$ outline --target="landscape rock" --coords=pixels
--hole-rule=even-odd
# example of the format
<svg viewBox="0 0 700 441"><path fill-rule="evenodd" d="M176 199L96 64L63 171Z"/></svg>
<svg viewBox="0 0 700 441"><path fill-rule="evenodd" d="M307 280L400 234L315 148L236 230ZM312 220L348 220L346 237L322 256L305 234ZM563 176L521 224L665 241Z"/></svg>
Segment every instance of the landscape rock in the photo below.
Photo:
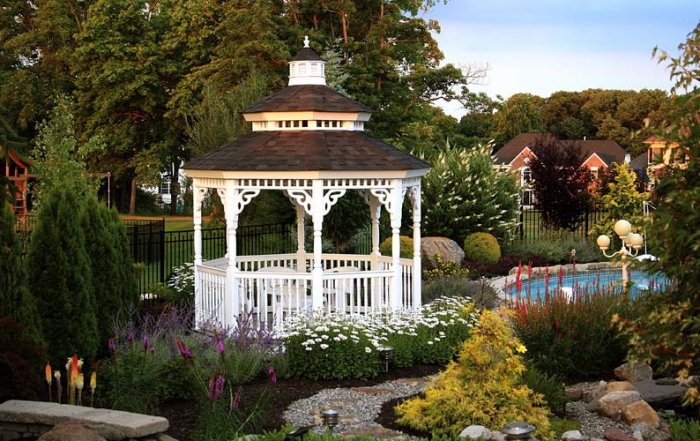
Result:
<svg viewBox="0 0 700 441"><path fill-rule="evenodd" d="M640 400L624 407L621 414L624 421L631 425L638 422L648 423L652 428L658 428L660 425L660 418L654 409L644 400Z"/></svg>
<svg viewBox="0 0 700 441"><path fill-rule="evenodd" d="M673 405L679 402L688 389L681 385L666 385L658 384L653 380L646 380L644 381L636 382L634 385L642 396L644 400L653 405L658 406Z"/></svg>
<svg viewBox="0 0 700 441"><path fill-rule="evenodd" d="M611 441L635 441L632 437L626 433L616 428L610 427L605 430L603 435L606 440Z"/></svg>
<svg viewBox="0 0 700 441"><path fill-rule="evenodd" d="M626 363L614 369L615 376L620 379L632 382L636 382L650 380L653 378L653 370L649 365L643 364L632 364Z"/></svg>
<svg viewBox="0 0 700 441"><path fill-rule="evenodd" d="M614 381L608 383L605 389L606 392L625 391L637 391L634 385L628 381Z"/></svg>
<svg viewBox="0 0 700 441"><path fill-rule="evenodd" d="M471 425L464 429L459 435L460 438L464 438L472 440L482 439L485 441L492 441L492 433L489 429L484 426L478 425Z"/></svg>
<svg viewBox="0 0 700 441"><path fill-rule="evenodd" d="M56 425L49 431L38 438L38 441L107 441L103 437L98 434L97 431L87 426L86 424L75 421L67 421Z"/></svg>
<svg viewBox="0 0 700 441"><path fill-rule="evenodd" d="M435 267L435 256L439 254L443 263L451 262L461 266L461 264L465 257L465 254L461 247L455 241L445 237L425 237L421 239L421 249L422 259L426 266L426 269L430 269Z"/></svg>
<svg viewBox="0 0 700 441"><path fill-rule="evenodd" d="M584 441L585 439L584 435L578 430L569 430L571 431L564 432L561 437L561 441Z"/></svg>
<svg viewBox="0 0 700 441"><path fill-rule="evenodd" d="M670 441L670 433L665 426L664 422L659 429L655 429L648 424L643 422L632 423L631 428L635 433L639 433L643 437L644 441Z"/></svg>
<svg viewBox="0 0 700 441"><path fill-rule="evenodd" d="M641 395L636 391L616 391L607 393L598 400L598 412L605 416L614 419L619 419L622 411L624 407L641 399Z"/></svg>
<svg viewBox="0 0 700 441"><path fill-rule="evenodd" d="M597 401L601 397L606 393L607 382L601 381L594 385L587 387L584 391L582 397L584 401L589 402Z"/></svg>

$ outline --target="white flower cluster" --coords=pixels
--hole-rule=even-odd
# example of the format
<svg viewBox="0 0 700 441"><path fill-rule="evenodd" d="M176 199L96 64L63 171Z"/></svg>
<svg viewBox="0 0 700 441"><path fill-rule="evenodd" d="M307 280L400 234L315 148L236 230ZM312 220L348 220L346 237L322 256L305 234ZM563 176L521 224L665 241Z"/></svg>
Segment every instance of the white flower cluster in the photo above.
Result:
<svg viewBox="0 0 700 441"><path fill-rule="evenodd" d="M364 315L326 314L321 313L301 314L291 317L287 323L282 338L288 342L291 337L301 336L305 338L300 345L308 352L317 347L323 350L328 349L330 343L350 341L356 345L370 343L364 349L367 354L384 345L391 335L404 335L416 338L418 329L422 326L429 328L446 327L462 324L471 327L475 326L478 316L476 312L471 313L465 317L464 310L470 299L460 298L448 298L442 297L418 310L406 311L391 311L387 310ZM426 343L430 345L440 341L446 337L445 331L439 331L437 336Z"/></svg>
<svg viewBox="0 0 700 441"><path fill-rule="evenodd" d="M172 274L167 282L167 286L180 294L193 291L194 287L194 262L186 262L184 264L174 268Z"/></svg>

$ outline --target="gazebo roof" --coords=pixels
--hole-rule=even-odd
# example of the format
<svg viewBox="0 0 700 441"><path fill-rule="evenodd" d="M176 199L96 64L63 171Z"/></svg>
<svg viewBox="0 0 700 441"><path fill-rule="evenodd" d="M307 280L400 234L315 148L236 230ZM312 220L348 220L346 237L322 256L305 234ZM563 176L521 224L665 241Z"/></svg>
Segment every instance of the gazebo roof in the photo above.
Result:
<svg viewBox="0 0 700 441"><path fill-rule="evenodd" d="M388 144L375 139L360 131L340 131L314 130L312 131L272 131L254 132L222 146L210 153L188 163L186 168L193 170L253 171L367 171L424 170L430 168L429 164Z"/></svg>
<svg viewBox="0 0 700 441"><path fill-rule="evenodd" d="M352 100L324 85L308 85L301 85L289 86L266 98L243 109L242 114L270 112L310 111L356 113L372 113L371 109L356 101Z"/></svg>

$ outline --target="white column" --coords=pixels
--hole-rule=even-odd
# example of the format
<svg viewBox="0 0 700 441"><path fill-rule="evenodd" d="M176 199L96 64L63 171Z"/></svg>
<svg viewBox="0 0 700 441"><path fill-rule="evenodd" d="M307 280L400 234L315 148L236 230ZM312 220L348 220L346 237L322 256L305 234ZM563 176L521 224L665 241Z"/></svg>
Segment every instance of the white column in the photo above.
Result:
<svg viewBox="0 0 700 441"><path fill-rule="evenodd" d="M322 256L322 228L325 204L323 190L323 181L319 179L313 181L312 188L312 208L311 206L313 225L313 250L314 256L313 260L312 281L312 308L317 309L323 307L323 279Z"/></svg>
<svg viewBox="0 0 700 441"><path fill-rule="evenodd" d="M379 227L381 212L381 205L378 199L370 194L368 193L368 200L371 218L371 236L372 246L370 256L371 270L379 270L378 258L381 254L379 248L380 239L379 232Z"/></svg>
<svg viewBox="0 0 700 441"><path fill-rule="evenodd" d="M400 231L402 215L402 204L403 200L402 185L400 180L393 180L390 195L390 204L391 206L390 217L392 232L392 269L393 275L390 293L389 305L392 310L397 310L401 308L402 302L402 273L400 263Z"/></svg>
<svg viewBox="0 0 700 441"><path fill-rule="evenodd" d="M224 321L223 325L228 328L234 325L239 314L238 284L237 275L236 256L237 258L236 237L238 222L238 218L240 203L240 190L236 188L236 181L227 181L225 190L219 190L219 195L224 205L226 225L227 260L224 305Z"/></svg>
<svg viewBox="0 0 700 441"><path fill-rule="evenodd" d="M193 213L194 235L194 265L195 319L195 328L199 329L204 319L204 313L202 305L202 287L199 267L202 263L202 212L201 212L203 196L206 189L197 186L197 180L195 179L193 185Z"/></svg>
<svg viewBox="0 0 700 441"><path fill-rule="evenodd" d="M422 301L421 297L422 279L421 250L421 188L420 184L412 188L413 241L414 243L413 256L413 276L412 280L413 286L413 292L412 307L417 308L421 306Z"/></svg>
<svg viewBox="0 0 700 441"><path fill-rule="evenodd" d="M305 211L302 205L298 204L295 204L296 209L297 223L297 239L298 243L297 252L297 271L306 271L305 246L305 220L304 222Z"/></svg>

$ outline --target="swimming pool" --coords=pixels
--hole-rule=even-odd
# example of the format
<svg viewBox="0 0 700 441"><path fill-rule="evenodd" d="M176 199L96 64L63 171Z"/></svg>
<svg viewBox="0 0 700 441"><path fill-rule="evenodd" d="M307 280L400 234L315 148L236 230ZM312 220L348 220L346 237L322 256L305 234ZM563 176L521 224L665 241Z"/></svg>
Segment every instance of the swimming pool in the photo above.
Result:
<svg viewBox="0 0 700 441"><path fill-rule="evenodd" d="M557 273L550 273L548 277L541 274L533 275L530 279L523 278L521 284L516 283L515 276L508 279L504 290L507 296L527 296L533 299L542 299L548 290L550 294L559 292L572 297L574 293L583 294L598 292L622 292L621 269L583 271L561 275ZM632 284L630 292L633 297L647 291L664 291L669 284L668 278L661 274L651 274L638 270L629 272L629 279Z"/></svg>

